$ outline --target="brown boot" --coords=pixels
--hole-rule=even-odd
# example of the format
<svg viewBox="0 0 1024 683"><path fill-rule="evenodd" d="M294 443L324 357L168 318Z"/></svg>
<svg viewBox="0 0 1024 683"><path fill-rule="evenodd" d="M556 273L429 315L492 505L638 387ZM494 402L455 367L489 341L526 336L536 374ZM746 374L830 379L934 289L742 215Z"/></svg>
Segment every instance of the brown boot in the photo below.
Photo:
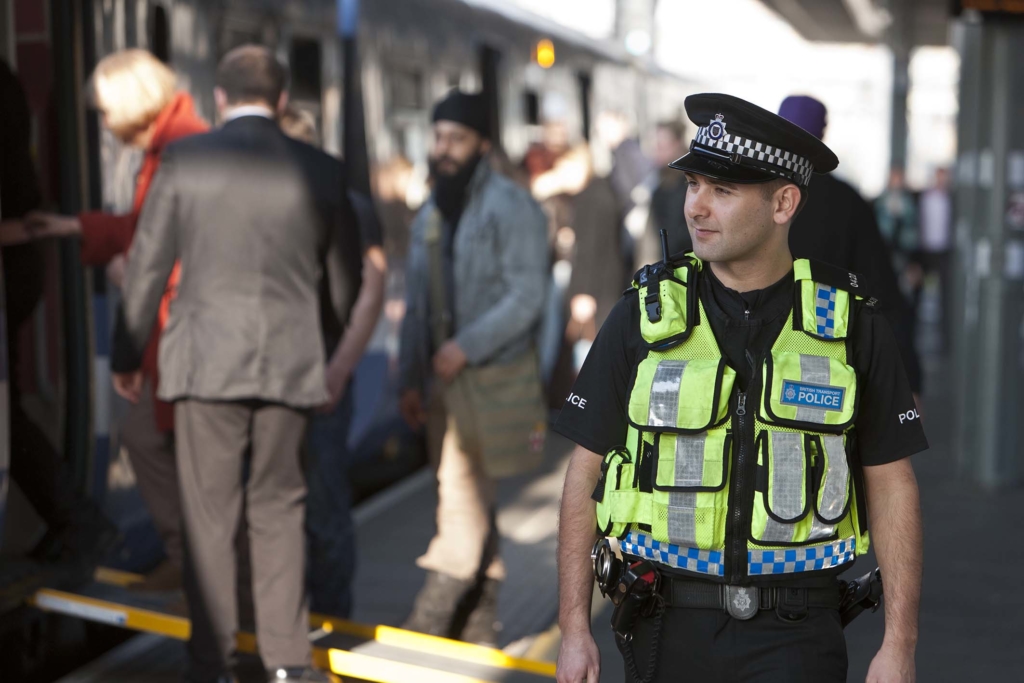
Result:
<svg viewBox="0 0 1024 683"><path fill-rule="evenodd" d="M429 571L424 585L416 597L412 613L407 619L401 628L447 638L452 636L451 632L456 611L461 601L474 585L473 580L463 580L437 572Z"/></svg>
<svg viewBox="0 0 1024 683"><path fill-rule="evenodd" d="M496 649L498 642L498 635L502 627L498 619L498 599L502 582L492 579L485 579L482 584L474 593L477 602L472 606L464 627L459 636L460 640Z"/></svg>

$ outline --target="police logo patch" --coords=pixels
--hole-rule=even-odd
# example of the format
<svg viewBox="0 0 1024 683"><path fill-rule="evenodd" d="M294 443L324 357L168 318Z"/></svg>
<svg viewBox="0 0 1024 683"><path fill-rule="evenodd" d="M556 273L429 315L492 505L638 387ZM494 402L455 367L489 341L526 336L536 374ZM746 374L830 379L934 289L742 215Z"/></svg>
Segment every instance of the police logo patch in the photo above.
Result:
<svg viewBox="0 0 1024 683"><path fill-rule="evenodd" d="M830 411L842 411L845 400L845 389L841 387L831 386L786 380L783 383L781 399L781 404L799 407L807 407Z"/></svg>
<svg viewBox="0 0 1024 683"><path fill-rule="evenodd" d="M708 132L709 137L716 141L722 139L726 133L726 125L724 121L724 115L720 113L709 123Z"/></svg>

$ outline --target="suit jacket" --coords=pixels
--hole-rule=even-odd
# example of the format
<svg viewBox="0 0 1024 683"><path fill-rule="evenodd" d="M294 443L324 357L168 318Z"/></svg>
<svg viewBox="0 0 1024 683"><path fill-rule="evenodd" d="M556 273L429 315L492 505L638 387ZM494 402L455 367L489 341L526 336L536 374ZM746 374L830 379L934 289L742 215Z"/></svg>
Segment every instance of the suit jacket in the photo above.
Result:
<svg viewBox="0 0 1024 683"><path fill-rule="evenodd" d="M327 401L319 297L322 287L328 289L337 319L346 322L361 282L361 252L359 235L344 186L342 165L332 157L284 135L274 121L256 116L246 116L227 122L221 130L178 141L167 148L142 211L129 254L125 285L125 325L136 348L142 350L155 320L163 291L176 259L181 261L181 278L159 346L160 399L242 400L257 399L303 408Z"/></svg>

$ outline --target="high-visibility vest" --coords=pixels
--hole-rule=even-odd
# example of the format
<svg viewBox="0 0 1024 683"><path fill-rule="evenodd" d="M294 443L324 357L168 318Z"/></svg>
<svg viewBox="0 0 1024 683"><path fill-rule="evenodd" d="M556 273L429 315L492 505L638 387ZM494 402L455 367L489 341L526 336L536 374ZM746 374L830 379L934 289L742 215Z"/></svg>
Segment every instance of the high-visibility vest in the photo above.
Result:
<svg viewBox="0 0 1024 683"><path fill-rule="evenodd" d="M640 300L641 333L648 351L633 371L629 396L627 442L604 456L601 481L595 491L599 533L619 538L624 552L727 580L764 575L815 571L839 566L868 551L869 541L859 483L854 427L859 399L857 372L850 366L852 309L858 296L847 291L860 286L855 275L806 260L795 261L796 298L786 324L755 372L745 394L740 391L735 372L724 359L697 293L696 279L704 264L691 256L682 261L643 269L634 285Z"/></svg>

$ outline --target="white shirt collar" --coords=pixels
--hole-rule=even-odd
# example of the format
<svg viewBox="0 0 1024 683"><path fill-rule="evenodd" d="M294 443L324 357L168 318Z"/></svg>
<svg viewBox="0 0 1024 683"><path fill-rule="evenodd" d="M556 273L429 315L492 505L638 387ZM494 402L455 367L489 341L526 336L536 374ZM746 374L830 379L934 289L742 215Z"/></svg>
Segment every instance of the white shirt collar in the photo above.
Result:
<svg viewBox="0 0 1024 683"><path fill-rule="evenodd" d="M224 115L223 122L226 123L235 119L246 116L257 116L272 120L274 117L274 112L268 107L261 105L242 105L231 109Z"/></svg>

